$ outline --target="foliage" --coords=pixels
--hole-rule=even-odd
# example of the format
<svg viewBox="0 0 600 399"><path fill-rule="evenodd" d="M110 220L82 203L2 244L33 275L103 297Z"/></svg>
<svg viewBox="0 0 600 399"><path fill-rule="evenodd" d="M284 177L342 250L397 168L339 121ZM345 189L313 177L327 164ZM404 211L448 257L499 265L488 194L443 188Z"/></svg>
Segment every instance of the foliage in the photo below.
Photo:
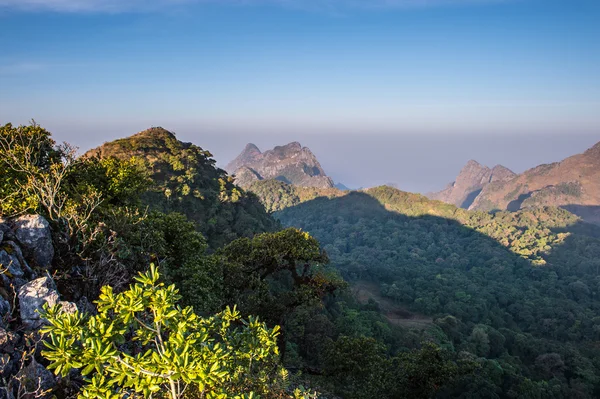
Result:
<svg viewBox="0 0 600 399"><path fill-rule="evenodd" d="M317 398L317 394L301 386L320 386L347 397L406 397L430 387L428 378L402 391L398 385L404 377L393 370L409 370L416 358L404 356L408 348L419 348L422 341L435 341L435 348L443 348L443 357L428 356L432 368L459 365L456 349L497 356L489 342L503 342L483 321L473 333L466 325L449 321L418 331L391 326L384 308L372 300L365 304L355 299L338 272L327 264L328 258L317 240L305 232L293 228L273 233L280 225L266 213L254 194L240 190L222 170L215 168L210 153L194 145L178 141L172 134L159 127L103 146L75 160L69 146L56 147L49 134L37 125L15 129L8 125L2 129L10 144L2 149L10 158L26 153L26 174L3 162L2 195L11 213L41 212L51 219L56 238L55 278L63 298L76 302L84 295L93 300L101 293L98 316L61 314L57 308L47 310L54 336L50 356L61 373L70 367L87 368L89 381L85 392L94 397L103 388L105 394L138 396L160 387L156 395L173 396L170 380L177 378L176 397L189 384L184 396L191 398L217 394L260 395L267 398ZM269 212L293 206L301 213L302 202L314 199L318 203L339 197L342 206L318 217L335 228L347 218L354 224L372 204L343 204L346 195L337 189L315 189L292 187L277 181L260 182L262 200L274 195ZM341 252L354 256L357 241L366 239L362 224L359 232L346 228L333 242L326 236L322 237L339 271L352 280L357 269L339 261ZM249 317L255 313L271 327L282 326L275 345L275 335L270 335L268 360L250 362L242 356L232 357L236 350L249 353L260 348L243 346L258 330L274 332ZM379 201L423 216L432 206L421 197L380 190ZM206 337L205 345L187 351L205 358L207 367L219 361L216 375L197 373L176 363L186 347L198 344ZM127 289L133 277L150 263L159 264L164 284L174 284L180 294L154 280L150 289L141 281ZM382 258L391 254L385 247L381 253L365 252L360 259L362 274L378 279ZM520 227L510 233L525 245L517 248L525 258L540 260L548 239L534 251L528 234ZM441 373L446 376L433 385L448 393L457 378L480 387L484 377ZM240 310L226 311L212 317L198 317L188 308L175 308L175 298L205 315L238 304ZM389 212L367 214L373 223L402 231L407 225L386 225ZM374 229L373 239L388 244L401 237ZM466 215L441 206L434 211L457 219ZM575 281L569 288L580 298L591 293ZM165 305L171 310L158 315L161 334L156 334L157 317L151 311ZM385 270L381 288L398 276ZM12 137L29 138L24 151ZM502 332L507 346L521 340ZM139 372L131 374L124 363L139 366ZM277 367L280 360L298 374ZM560 352L568 367L575 361ZM427 242L432 241L418 232L415 238ZM399 301L385 290L388 300ZM37 194L31 187L47 190ZM167 376L173 365L178 371ZM151 272L141 279L153 279ZM315 223L309 214L305 221ZM426 284L415 284L425 291ZM325 228L315 230L321 236ZM70 353L75 355L60 363ZM227 376L217 374L227 369Z"/></svg>
<svg viewBox="0 0 600 399"><path fill-rule="evenodd" d="M74 368L81 369L84 376L90 376L89 384L84 387L80 396L90 398L119 398L132 392L142 393L146 398L153 394L172 398L181 398L189 385L196 387L202 398L250 397L253 388L262 389L269 379L268 370L275 363L277 352L276 340L278 328L269 329L253 317L246 322L240 319L240 312L229 308L215 316L204 318L197 316L191 307L181 308L175 305L180 298L174 285L166 287L161 283L156 269L153 265L149 272L139 275L129 290L115 295L111 287L105 286L98 301L98 314L90 317L79 312L72 314L61 312L58 305L47 310L43 315L51 324L41 331L48 334L47 350L42 353L51 363L48 367L64 377Z"/></svg>
<svg viewBox="0 0 600 399"><path fill-rule="evenodd" d="M8 124L0 128L0 176L1 214L9 216L27 212L44 214L54 225L62 236L59 241L63 252L74 253L83 258L87 256L87 251L99 233L98 225L103 215L110 205L135 205L140 192L147 188L148 180L134 160L120 162L116 160L102 162L74 157L77 149L67 144L56 146L49 132L33 122L28 126L20 126L15 128Z"/></svg>
<svg viewBox="0 0 600 399"><path fill-rule="evenodd" d="M275 233L266 233L256 236L252 239L242 238L234 241L218 252L223 268L224 304L237 303L244 314L258 314L270 324L282 326L284 334L286 321L295 309L304 306L319 306L322 299L342 285L342 280L324 266L328 261L326 255L322 253L318 242L308 234L299 230L291 228Z"/></svg>
<svg viewBox="0 0 600 399"><path fill-rule="evenodd" d="M13 127L10 123L0 127L0 196L3 200L0 206L1 215L12 215L37 210L41 203L40 193L31 187L32 179L42 177L48 177L59 169L61 164L61 155L55 148L55 143L50 137L50 133L33 122L30 126Z"/></svg>
<svg viewBox="0 0 600 399"><path fill-rule="evenodd" d="M488 391L491 397L510 396L521 390L534 390L543 396L552 389L559 389L563 396L593 397L600 380L600 365L595 361L600 353L593 343L600 337L599 264L600 247L599 228L581 223L576 216L557 208L535 208L512 213L506 212L488 213L468 211L384 186L331 199L318 198L275 213L284 225L305 229L320 241L335 267L351 282L371 281L379 285L379 294L398 307L432 317L439 330L430 327L425 333L435 335L437 343L452 350L457 355L462 352L474 354L482 366L477 375L463 378L459 391L465 397ZM338 328L369 336L375 336L393 347L404 344L412 348L408 335L396 338L375 328L375 321L367 323L367 312L341 308L342 312L336 315ZM558 376L543 372L536 359L546 359L549 353L559 354L566 370Z"/></svg>
<svg viewBox="0 0 600 399"><path fill-rule="evenodd" d="M271 213L282 210L289 207L295 206L303 202L320 197L339 197L344 193L336 188L326 188L304 187L291 185L278 180L260 180L252 183L247 190L257 195L267 212Z"/></svg>
<svg viewBox="0 0 600 399"><path fill-rule="evenodd" d="M115 158L126 161L133 157L140 161L153 180L152 188L142 195L142 202L154 210L166 213L175 212L184 214L195 223L198 229L206 238L210 248L215 249L239 237L251 237L257 233L277 230L278 224L267 215L256 197L235 185L232 178L222 170L215 167L215 162L211 153L195 145L179 141L172 133L160 128L152 128L127 138L107 143L97 149L91 151L86 155L103 159Z"/></svg>

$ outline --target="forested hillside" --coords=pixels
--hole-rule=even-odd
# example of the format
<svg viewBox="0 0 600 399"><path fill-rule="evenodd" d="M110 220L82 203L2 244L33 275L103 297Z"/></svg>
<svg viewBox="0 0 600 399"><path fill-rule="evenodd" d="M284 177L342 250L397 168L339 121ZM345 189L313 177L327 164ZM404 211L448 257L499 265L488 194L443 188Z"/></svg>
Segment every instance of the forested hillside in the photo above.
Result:
<svg viewBox="0 0 600 399"><path fill-rule="evenodd" d="M101 147L88 151L85 156L106 159L114 158L122 160L130 160L133 156L148 173L151 180L150 189L142 194L142 202L154 209L163 212L178 212L184 214L193 221L206 238L211 248L216 248L236 238L243 237L251 237L256 233L276 230L279 226L267 216L255 196L247 193L234 184L232 178L224 171L215 167L216 162L209 152L196 145L179 141L172 132L157 127L148 129L126 138L103 144Z"/></svg>
<svg viewBox="0 0 600 399"><path fill-rule="evenodd" d="M379 305L396 324L411 325L410 321L432 319L437 342L457 354L470 353L481 365L480 372L466 378L453 390L445 391L442 396L481 397L596 397L600 373L599 352L595 344L600 337L600 260L600 230L562 209L547 207L515 212L488 213L468 211L421 196L386 187L316 198L305 202L298 200L298 188L277 187L269 196L264 186L257 192L268 205L282 195L293 198L291 207L282 207L275 215L284 225L302 228L320 241L336 269L362 294L379 301Z"/></svg>
<svg viewBox="0 0 600 399"><path fill-rule="evenodd" d="M181 143L166 131L153 129L106 146L78 159L72 146L57 146L48 131L35 124L16 127L9 124L0 127L0 277L0 347L2 362L1 393L10 398L124 397L185 398L390 398L430 397L450 389L480 369L477 360L440 346L439 328L416 329L392 325L373 300L356 299L315 238L295 228L271 231L278 226L252 195L234 185L224 172L215 168L209 154L194 145Z"/></svg>
<svg viewBox="0 0 600 399"><path fill-rule="evenodd" d="M512 212L474 212L386 186L346 193L336 189L297 188L278 181L263 181L252 184L254 194L237 187L224 171L215 168L210 154L194 145L178 142L172 133L156 128L106 145L78 159L72 147L56 145L48 132L36 125L25 126L4 125L0 131L0 312L0 349L3 361L1 392L20 398L121 397L200 398L349 398L591 398L600 395L600 244L600 229L559 208L545 207Z"/></svg>

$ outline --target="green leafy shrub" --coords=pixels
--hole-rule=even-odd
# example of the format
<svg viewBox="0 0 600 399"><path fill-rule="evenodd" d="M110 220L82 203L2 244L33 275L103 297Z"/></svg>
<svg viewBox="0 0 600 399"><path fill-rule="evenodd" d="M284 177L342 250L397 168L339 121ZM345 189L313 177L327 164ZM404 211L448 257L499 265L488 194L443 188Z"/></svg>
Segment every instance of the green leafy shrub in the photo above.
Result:
<svg viewBox="0 0 600 399"><path fill-rule="evenodd" d="M41 331L49 335L43 355L51 362L49 368L66 377L72 369L80 369L89 382L81 391L80 398L121 398L135 392L146 397L153 395L174 399L181 398L188 389L198 391L198 397L213 398L255 398L253 391L263 391L270 378L269 373L276 364L278 352L276 341L279 327L269 329L254 317L244 321L237 310L228 308L218 315L205 318L197 316L191 307L181 308L175 304L180 298L174 285L166 287L160 281L156 268L152 265L149 272L139 275L129 290L116 295L110 286L104 286L98 302L98 315L90 316L77 312L73 314L63 313L58 306L45 309L43 316L50 324Z"/></svg>

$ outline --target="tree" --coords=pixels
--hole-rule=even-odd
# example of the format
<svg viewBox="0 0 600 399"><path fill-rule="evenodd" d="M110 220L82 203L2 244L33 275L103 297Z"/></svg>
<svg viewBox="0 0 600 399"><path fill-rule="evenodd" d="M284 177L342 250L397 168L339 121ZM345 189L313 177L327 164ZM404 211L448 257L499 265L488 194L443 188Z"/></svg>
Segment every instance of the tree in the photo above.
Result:
<svg viewBox="0 0 600 399"><path fill-rule="evenodd" d="M386 348L383 344L372 338L367 338L363 336L353 337L341 336L326 349L325 360L325 372L334 380L338 390L343 397L354 399L380 398L387 397L391 382L391 362L385 355Z"/></svg>
<svg viewBox="0 0 600 399"><path fill-rule="evenodd" d="M61 149L55 148L55 142L51 138L50 133L32 121L31 125L14 127L10 123L0 127L0 195L3 200L0 205L0 214L11 215L37 210L41 206L46 210L51 218L61 212L65 202L65 198L59 195L61 185L74 154L66 145Z"/></svg>
<svg viewBox="0 0 600 399"><path fill-rule="evenodd" d="M268 373L275 368L278 351L276 343L278 327L269 329L255 318L249 316L248 321L241 320L238 310L229 308L215 316L205 318L197 316L191 307L181 308L175 304L180 298L174 285L166 287L159 280L159 274L155 266L151 265L150 271L135 278L137 282L124 292L116 295L110 286L104 286L98 302L98 315L90 316L77 312L70 314L62 312L58 306L45 309L43 316L50 322L41 332L48 334L47 349L42 354L52 363L48 367L64 377L75 367L90 381L82 390L81 397L115 399L130 395L135 392L149 398L153 395L173 399L181 398L188 389L197 391L198 398L252 398L255 391L265 391L264 384L270 380Z"/></svg>
<svg viewBox="0 0 600 399"><path fill-rule="evenodd" d="M222 262L223 274L224 300L226 304L239 304L243 314L258 314L271 324L282 326L280 348L283 354L285 349L284 340L285 326L287 319L294 310L300 306L312 306L321 304L321 299L344 284L341 278L323 267L328 261L326 254L321 251L318 241L305 232L293 228L289 228L276 233L266 233L256 236L252 239L244 238L237 239L222 249L219 253Z"/></svg>

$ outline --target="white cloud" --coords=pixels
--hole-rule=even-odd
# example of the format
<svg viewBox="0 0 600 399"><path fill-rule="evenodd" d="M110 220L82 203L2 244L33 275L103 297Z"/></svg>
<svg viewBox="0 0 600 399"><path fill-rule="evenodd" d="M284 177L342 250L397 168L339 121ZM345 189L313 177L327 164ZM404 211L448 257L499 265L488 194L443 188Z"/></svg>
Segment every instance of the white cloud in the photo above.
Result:
<svg viewBox="0 0 600 399"><path fill-rule="evenodd" d="M372 9L383 8L395 8L445 6L475 4L485 4L502 2L507 0L0 0L0 8L24 11L87 12L99 12L112 13L138 11L154 11L166 9L172 7L195 3L211 3L216 4L220 3L244 5L248 6L270 4L285 7L302 9L327 10L338 10L352 8Z"/></svg>

